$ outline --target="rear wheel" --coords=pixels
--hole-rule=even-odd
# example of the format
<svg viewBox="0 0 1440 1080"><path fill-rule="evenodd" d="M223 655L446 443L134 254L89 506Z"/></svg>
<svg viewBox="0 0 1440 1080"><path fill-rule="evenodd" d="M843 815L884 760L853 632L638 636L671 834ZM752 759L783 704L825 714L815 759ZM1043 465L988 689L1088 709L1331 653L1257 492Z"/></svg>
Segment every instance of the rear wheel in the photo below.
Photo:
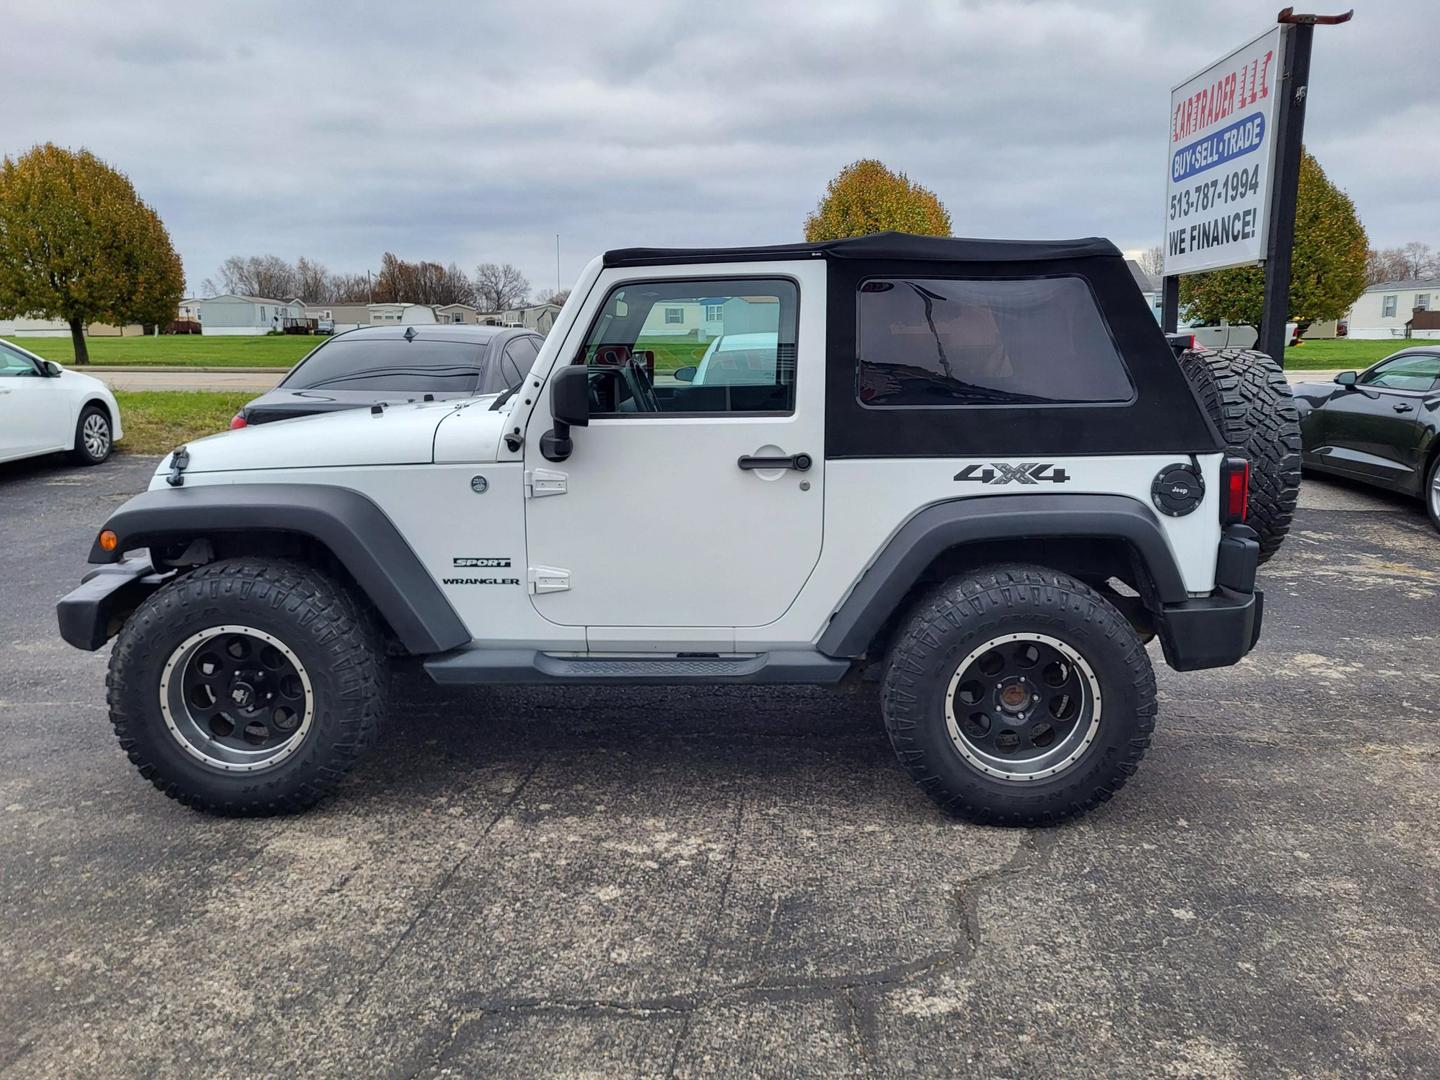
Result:
<svg viewBox="0 0 1440 1080"><path fill-rule="evenodd" d="M1247 522L1258 533L1261 563L1273 556L1279 549L1291 525L1299 491L1301 440L1298 415L1284 371L1266 354L1246 349L1188 350L1178 358L1182 369L1224 440L1227 453L1247 458L1252 469Z"/></svg>
<svg viewBox="0 0 1440 1080"><path fill-rule="evenodd" d="M1143 646L1125 618L1090 587L1066 575L1040 567L1016 565L993 568L947 582L924 601L902 629L888 659L882 687L882 708L890 739L902 764L923 789L948 812L983 824L1044 825L1071 817L1111 797L1134 771L1148 747L1156 711L1154 674Z"/></svg>
<svg viewBox="0 0 1440 1080"><path fill-rule="evenodd" d="M1437 454L1430 464L1425 481L1424 497L1428 516L1431 523L1436 529L1440 529L1440 454Z"/></svg>
<svg viewBox="0 0 1440 1080"><path fill-rule="evenodd" d="M108 459L113 448L112 426L109 415L103 407L92 404L83 409L77 421L75 439L70 456L75 463L83 465L98 465Z"/></svg>
<svg viewBox="0 0 1440 1080"><path fill-rule="evenodd" d="M123 748L144 776L167 795L197 809L236 816L299 810L317 801L344 777L376 736L385 705L384 645L365 609L340 585L309 566L280 560L236 559L209 564L157 590L129 619L116 639L107 680L112 722Z"/></svg>

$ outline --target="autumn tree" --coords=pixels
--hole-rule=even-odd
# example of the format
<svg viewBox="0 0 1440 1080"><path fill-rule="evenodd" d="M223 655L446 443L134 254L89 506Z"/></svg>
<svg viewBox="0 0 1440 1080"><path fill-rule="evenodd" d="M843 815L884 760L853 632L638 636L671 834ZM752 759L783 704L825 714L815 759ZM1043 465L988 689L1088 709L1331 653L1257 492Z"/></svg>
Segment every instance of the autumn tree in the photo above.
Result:
<svg viewBox="0 0 1440 1080"><path fill-rule="evenodd" d="M1413 241L1401 246L1369 251L1367 256L1366 271L1366 284L1374 284L1411 279L1421 279L1440 275L1440 256L1426 243Z"/></svg>
<svg viewBox="0 0 1440 1080"><path fill-rule="evenodd" d="M1366 287L1367 236L1350 197L1332 183L1312 155L1303 151L1299 179L1287 319L1302 323L1343 318ZM1263 308L1264 267L1250 266L1185 276L1181 280L1181 306L1188 318L1203 323L1225 321L1259 327Z"/></svg>
<svg viewBox="0 0 1440 1080"><path fill-rule="evenodd" d="M484 312L498 312L522 306L526 303L531 287L529 281L519 269L511 264L481 263L476 269L473 280L477 306Z"/></svg>
<svg viewBox="0 0 1440 1080"><path fill-rule="evenodd" d="M950 216L933 192L910 181L905 174L891 172L878 160L864 159L846 166L828 185L825 195L804 223L805 240L812 242L858 236L889 230L929 236L949 236L951 232Z"/></svg>
<svg viewBox="0 0 1440 1080"><path fill-rule="evenodd" d="M453 263L446 266L431 262L408 262L387 251L382 258L381 269L375 280L374 294L376 302L394 302L442 305L453 303L474 303L474 288L466 275Z"/></svg>
<svg viewBox="0 0 1440 1080"><path fill-rule="evenodd" d="M157 213L139 198L127 177L85 150L71 151L48 143L0 164L0 317L28 316L64 320L71 330L76 364L89 363L85 327L92 322L166 324L174 320L184 288L183 266Z"/></svg>

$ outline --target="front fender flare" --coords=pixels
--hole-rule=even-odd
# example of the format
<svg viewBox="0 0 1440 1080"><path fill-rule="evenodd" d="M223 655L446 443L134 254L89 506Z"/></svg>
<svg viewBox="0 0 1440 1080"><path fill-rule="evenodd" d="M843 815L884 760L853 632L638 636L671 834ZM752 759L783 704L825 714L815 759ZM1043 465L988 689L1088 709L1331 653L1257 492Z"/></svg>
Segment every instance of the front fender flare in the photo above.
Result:
<svg viewBox="0 0 1440 1080"><path fill-rule="evenodd" d="M253 533L288 533L309 537L324 546L342 564L411 654L422 655L446 651L470 643L471 635L417 555L381 508L361 492L337 486L300 484L225 484L188 486L148 491L128 500L102 527L116 533L119 542L111 552L101 548L97 537L89 556L90 563L114 563L127 551L178 538Z"/></svg>
<svg viewBox="0 0 1440 1080"><path fill-rule="evenodd" d="M891 538L831 618L817 645L818 652L835 658L862 657L879 630L934 559L948 549L975 542L1014 539L1118 539L1126 542L1145 566L1161 603L1182 603L1188 595L1157 515L1142 503L1129 497L1099 494L1038 494L972 497L933 504L917 512Z"/></svg>

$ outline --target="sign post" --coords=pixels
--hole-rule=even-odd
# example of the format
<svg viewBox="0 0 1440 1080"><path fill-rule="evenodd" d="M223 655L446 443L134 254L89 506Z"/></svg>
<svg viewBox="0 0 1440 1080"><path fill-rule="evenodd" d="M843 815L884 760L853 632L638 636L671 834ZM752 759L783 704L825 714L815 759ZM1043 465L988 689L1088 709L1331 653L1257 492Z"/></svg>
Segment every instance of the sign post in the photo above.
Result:
<svg viewBox="0 0 1440 1080"><path fill-rule="evenodd" d="M1296 200L1313 25L1346 22L1354 12L1336 16L1297 15L1289 7L1280 12L1274 27L1172 89L1161 322L1168 333L1178 328L1179 275L1263 263L1265 267L1265 294L1258 346L1283 366Z"/></svg>

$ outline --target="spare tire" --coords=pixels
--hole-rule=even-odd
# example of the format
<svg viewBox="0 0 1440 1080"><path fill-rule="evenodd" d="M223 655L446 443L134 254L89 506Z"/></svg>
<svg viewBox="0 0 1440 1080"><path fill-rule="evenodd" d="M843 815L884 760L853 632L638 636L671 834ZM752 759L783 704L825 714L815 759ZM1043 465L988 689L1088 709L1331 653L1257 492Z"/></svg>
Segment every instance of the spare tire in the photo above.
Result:
<svg viewBox="0 0 1440 1080"><path fill-rule="evenodd" d="M1301 440L1298 415L1284 371L1270 356L1254 350L1231 348L1218 350L1190 349L1179 355L1180 366L1220 433L1229 453L1248 459L1251 470L1248 523L1259 535L1261 563L1276 553L1290 527L1299 492Z"/></svg>

